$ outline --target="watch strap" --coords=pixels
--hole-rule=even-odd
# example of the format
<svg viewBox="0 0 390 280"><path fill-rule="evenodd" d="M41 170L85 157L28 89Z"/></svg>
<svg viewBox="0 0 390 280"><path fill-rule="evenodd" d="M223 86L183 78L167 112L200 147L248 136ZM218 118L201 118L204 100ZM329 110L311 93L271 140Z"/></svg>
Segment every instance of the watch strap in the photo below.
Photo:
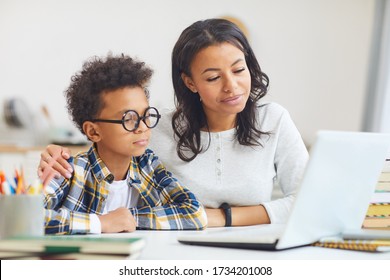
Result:
<svg viewBox="0 0 390 280"><path fill-rule="evenodd" d="M219 208L223 210L225 215L225 227L230 227L232 224L232 218L231 207L228 203L224 202L226 203L222 203Z"/></svg>

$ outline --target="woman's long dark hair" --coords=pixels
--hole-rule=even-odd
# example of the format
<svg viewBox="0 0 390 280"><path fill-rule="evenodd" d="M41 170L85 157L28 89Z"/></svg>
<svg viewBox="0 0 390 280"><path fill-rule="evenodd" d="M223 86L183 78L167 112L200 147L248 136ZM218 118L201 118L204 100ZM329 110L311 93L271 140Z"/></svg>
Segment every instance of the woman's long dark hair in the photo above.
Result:
<svg viewBox="0 0 390 280"><path fill-rule="evenodd" d="M269 80L267 75L261 71L259 64L247 39L241 30L233 23L227 20L221 19L209 19L202 21L198 21L185 29L180 36L174 47L172 54L172 77L175 95L175 101L176 109L173 115L172 122L172 126L178 143L176 149L179 157L184 161L192 161L197 155L203 151L200 139L200 132L202 127L207 127L207 120L199 96L193 93L187 88L182 79L182 73L191 77L190 67L193 59L198 52L207 47L227 42L237 47L244 53L246 62L251 76L251 89L249 98L243 111L238 113L236 123L236 137L241 145L252 146L262 145L259 140L262 133L259 128L256 111L256 102L267 94Z"/></svg>

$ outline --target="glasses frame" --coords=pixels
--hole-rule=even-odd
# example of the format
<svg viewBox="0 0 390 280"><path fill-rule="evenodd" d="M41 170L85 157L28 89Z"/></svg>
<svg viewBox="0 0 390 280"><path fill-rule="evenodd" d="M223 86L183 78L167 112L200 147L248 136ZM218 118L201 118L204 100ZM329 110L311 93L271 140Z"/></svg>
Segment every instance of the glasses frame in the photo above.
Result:
<svg viewBox="0 0 390 280"><path fill-rule="evenodd" d="M118 124L122 124L123 128L127 131L132 132L138 129L141 121L142 120L149 129L156 127L161 117L158 110L154 107L148 107L145 111L142 117L134 110L127 110L123 115L121 120L100 119L94 119L90 121L93 122L101 122ZM130 112L134 112L138 118L136 123L134 129L131 130L127 129L125 123L126 123L125 116ZM149 126L145 121L149 116L146 116L146 114L150 109L154 109L156 112L157 121L156 122L153 126Z"/></svg>

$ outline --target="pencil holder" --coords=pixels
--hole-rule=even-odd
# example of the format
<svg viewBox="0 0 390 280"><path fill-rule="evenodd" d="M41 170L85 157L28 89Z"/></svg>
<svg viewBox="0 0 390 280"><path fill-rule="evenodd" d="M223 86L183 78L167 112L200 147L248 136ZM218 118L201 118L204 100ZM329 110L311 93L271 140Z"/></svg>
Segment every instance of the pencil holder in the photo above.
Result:
<svg viewBox="0 0 390 280"><path fill-rule="evenodd" d="M0 198L0 239L18 236L42 236L44 233L44 212L43 199L42 195L2 195Z"/></svg>

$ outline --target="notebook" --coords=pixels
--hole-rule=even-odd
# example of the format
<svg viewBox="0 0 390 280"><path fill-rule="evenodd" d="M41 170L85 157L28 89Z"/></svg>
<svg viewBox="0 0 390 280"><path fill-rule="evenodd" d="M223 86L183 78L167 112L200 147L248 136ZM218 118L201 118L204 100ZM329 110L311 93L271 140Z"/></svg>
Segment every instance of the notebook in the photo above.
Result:
<svg viewBox="0 0 390 280"><path fill-rule="evenodd" d="M28 258L33 257L44 259L71 259L101 259L124 258L131 258L139 255L145 245L145 240L141 238L135 237L130 238L128 237L111 238L100 235L70 235L65 236L61 235L48 235L44 236L34 236L29 237L23 236L9 238L0 240L0 259L22 258L24 257Z"/></svg>
<svg viewBox="0 0 390 280"><path fill-rule="evenodd" d="M185 244L240 248L268 250L280 250L307 245L328 237L339 236L344 232L359 234L372 195L390 149L390 134L357 132L327 131L319 131L314 145L310 151L310 157L287 223L283 225L265 225L235 229L228 228L212 229L204 232L194 233L185 233L178 236L178 241ZM370 237L369 231L366 230L358 236ZM390 234L386 234L390 240Z"/></svg>

